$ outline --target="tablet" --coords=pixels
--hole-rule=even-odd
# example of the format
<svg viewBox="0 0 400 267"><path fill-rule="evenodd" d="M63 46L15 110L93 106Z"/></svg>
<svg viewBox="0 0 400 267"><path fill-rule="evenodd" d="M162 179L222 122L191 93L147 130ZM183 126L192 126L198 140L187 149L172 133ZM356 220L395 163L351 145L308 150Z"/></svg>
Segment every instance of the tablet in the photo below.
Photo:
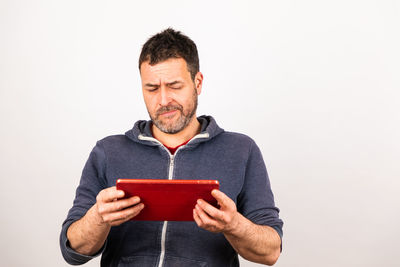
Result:
<svg viewBox="0 0 400 267"><path fill-rule="evenodd" d="M142 202L145 206L141 212L131 220L150 221L193 221L193 210L198 199L203 199L217 208L217 202L210 192L214 189L219 189L219 182L216 180L170 180L148 179L118 179L116 183L116 189L125 191L125 198L133 196L139 196Z"/></svg>

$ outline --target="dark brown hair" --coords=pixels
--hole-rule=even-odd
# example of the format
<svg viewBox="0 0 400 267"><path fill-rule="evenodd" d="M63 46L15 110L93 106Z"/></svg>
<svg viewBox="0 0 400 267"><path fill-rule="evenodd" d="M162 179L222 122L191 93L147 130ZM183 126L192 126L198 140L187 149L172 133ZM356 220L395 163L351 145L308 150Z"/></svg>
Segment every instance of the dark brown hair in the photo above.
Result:
<svg viewBox="0 0 400 267"><path fill-rule="evenodd" d="M161 62L171 58L183 58L186 62L189 73L190 72L192 80L194 81L195 76L199 70L199 61L197 48L194 42L188 37L180 32L175 30L171 28L167 28L167 29L150 37L147 41L143 46L139 59L139 71L142 63L148 61L150 65L154 65Z"/></svg>

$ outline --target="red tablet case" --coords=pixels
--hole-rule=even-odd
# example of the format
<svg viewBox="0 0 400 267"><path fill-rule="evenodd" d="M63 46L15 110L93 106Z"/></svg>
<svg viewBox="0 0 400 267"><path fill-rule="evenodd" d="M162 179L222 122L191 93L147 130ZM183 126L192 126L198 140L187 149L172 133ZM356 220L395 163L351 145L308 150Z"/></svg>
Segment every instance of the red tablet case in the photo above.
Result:
<svg viewBox="0 0 400 267"><path fill-rule="evenodd" d="M125 197L139 196L142 202L145 206L139 214L131 220L150 221L193 221L193 210L198 199L203 199L217 208L217 202L211 194L212 189L219 189L219 182L216 180L169 180L147 179L118 179L116 185L117 189L125 191Z"/></svg>

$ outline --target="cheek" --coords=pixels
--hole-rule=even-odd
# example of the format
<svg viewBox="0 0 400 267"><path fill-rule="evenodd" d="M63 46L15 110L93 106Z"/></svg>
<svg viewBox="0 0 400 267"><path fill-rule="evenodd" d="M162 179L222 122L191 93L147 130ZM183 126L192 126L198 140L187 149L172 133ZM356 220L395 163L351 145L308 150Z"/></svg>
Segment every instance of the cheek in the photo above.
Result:
<svg viewBox="0 0 400 267"><path fill-rule="evenodd" d="M185 92L185 94L178 94L174 95L174 96L173 100L177 103L181 105L186 106L192 101L192 94L188 93L190 92Z"/></svg>
<svg viewBox="0 0 400 267"><path fill-rule="evenodd" d="M150 111L154 110L155 106L156 106L155 101L156 103L155 98L146 96L144 96L144 101L146 106L149 111Z"/></svg>

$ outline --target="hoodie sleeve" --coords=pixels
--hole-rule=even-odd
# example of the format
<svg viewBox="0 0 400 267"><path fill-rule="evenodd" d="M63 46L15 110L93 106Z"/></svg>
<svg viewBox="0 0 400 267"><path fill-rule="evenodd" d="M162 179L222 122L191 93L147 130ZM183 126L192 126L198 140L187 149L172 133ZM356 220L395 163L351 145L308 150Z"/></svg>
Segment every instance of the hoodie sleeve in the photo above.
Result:
<svg viewBox="0 0 400 267"><path fill-rule="evenodd" d="M97 195L106 185L105 179L106 175L106 156L103 148L99 140L93 149L84 167L79 185L76 191L76 195L72 207L69 211L66 220L63 222L60 237L60 246L63 257L69 264L76 265L84 264L91 259L99 255L104 251L105 245L103 247L99 252L94 255L89 256L78 253L70 247L67 237L67 231L70 225L84 216L88 210L95 204Z"/></svg>
<svg viewBox="0 0 400 267"><path fill-rule="evenodd" d="M279 210L275 205L274 198L266 168L261 152L257 145L252 141L246 168L244 182L242 190L238 197L238 211L247 218L256 224L263 225L267 225L275 229L281 238L283 234L282 229L283 223L279 216Z"/></svg>

